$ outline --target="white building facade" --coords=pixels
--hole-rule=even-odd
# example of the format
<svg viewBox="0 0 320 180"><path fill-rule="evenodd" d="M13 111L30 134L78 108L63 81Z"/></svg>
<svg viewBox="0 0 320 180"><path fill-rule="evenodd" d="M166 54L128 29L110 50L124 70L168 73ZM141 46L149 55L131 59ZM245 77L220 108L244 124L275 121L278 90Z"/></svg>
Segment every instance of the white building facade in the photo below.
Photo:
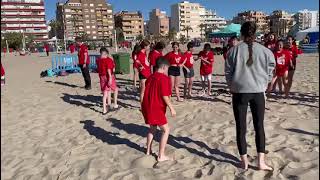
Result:
<svg viewBox="0 0 320 180"><path fill-rule="evenodd" d="M296 14L295 15L295 19L297 23L299 26L299 30L302 30L307 29L313 27L319 26L319 11L310 11L306 9L300 11Z"/></svg>

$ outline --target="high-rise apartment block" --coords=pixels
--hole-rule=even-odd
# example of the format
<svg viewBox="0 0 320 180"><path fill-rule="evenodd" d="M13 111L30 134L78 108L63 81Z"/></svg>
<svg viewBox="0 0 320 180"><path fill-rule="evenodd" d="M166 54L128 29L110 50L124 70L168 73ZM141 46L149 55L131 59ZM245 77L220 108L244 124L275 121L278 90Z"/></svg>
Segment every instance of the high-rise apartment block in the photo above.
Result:
<svg viewBox="0 0 320 180"><path fill-rule="evenodd" d="M57 3L57 8L56 15L57 21L62 24L58 34L58 38L64 38L69 39L73 39L77 36L82 36L80 35L86 34L89 39L105 40L113 38L114 23L113 18L113 11L111 5L104 0L69 0L64 3Z"/></svg>
<svg viewBox="0 0 320 180"><path fill-rule="evenodd" d="M44 4L43 0L1 0L1 33L10 32L21 32L26 36L30 36L30 35L34 37L35 41L43 41L48 39L48 32L46 23L45 18L45 13Z"/></svg>
<svg viewBox="0 0 320 180"><path fill-rule="evenodd" d="M122 31L125 40L134 40L140 35L144 35L144 20L142 15L141 12L134 12L122 11L120 12L119 12L114 15L115 25L116 28L120 28Z"/></svg>

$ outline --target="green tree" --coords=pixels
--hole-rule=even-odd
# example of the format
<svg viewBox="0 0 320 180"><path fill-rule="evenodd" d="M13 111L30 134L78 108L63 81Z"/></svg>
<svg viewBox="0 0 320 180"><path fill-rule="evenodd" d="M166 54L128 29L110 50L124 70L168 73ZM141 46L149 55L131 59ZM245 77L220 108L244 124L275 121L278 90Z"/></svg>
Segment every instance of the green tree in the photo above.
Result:
<svg viewBox="0 0 320 180"><path fill-rule="evenodd" d="M178 32L174 29L176 28L173 28L169 30L168 34L168 38L170 41L174 41L176 37L177 33Z"/></svg>
<svg viewBox="0 0 320 180"><path fill-rule="evenodd" d="M139 34L136 38L136 40L140 41L144 39L143 35L141 34Z"/></svg>
<svg viewBox="0 0 320 180"><path fill-rule="evenodd" d="M84 41L89 39L89 35L88 34L84 32L80 32L79 35L80 38Z"/></svg>
<svg viewBox="0 0 320 180"><path fill-rule="evenodd" d="M180 37L179 41L181 44L185 44L185 43L187 40L185 36L184 35L180 35Z"/></svg>
<svg viewBox="0 0 320 180"><path fill-rule="evenodd" d="M185 32L186 32L187 36L187 39L189 39L189 31L193 31L194 30L190 27L192 26L186 26L181 30Z"/></svg>
<svg viewBox="0 0 320 180"><path fill-rule="evenodd" d="M3 43L1 43L5 45L5 40L7 40L9 48L13 48L16 49L22 46L22 42L23 36L21 33L15 32L8 32L3 34L3 40L2 38Z"/></svg>
<svg viewBox="0 0 320 180"><path fill-rule="evenodd" d="M60 27L61 27L61 23L59 21L55 20L51 20L49 23L49 25L54 33L54 34L56 37L57 38L58 38L57 33Z"/></svg>
<svg viewBox="0 0 320 180"><path fill-rule="evenodd" d="M116 30L117 42L120 43L124 41L124 37L123 30L119 27L117 27Z"/></svg>

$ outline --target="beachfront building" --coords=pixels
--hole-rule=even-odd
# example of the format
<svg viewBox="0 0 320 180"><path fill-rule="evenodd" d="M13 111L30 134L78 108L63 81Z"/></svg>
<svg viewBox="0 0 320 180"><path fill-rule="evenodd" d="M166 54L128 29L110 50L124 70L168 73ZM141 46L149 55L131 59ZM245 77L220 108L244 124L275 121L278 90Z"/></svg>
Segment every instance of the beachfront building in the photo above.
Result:
<svg viewBox="0 0 320 180"><path fill-rule="evenodd" d="M73 39L77 36L81 36L85 35L89 39L101 39L113 39L113 34L114 26L112 6L104 0L68 0L64 3L57 3L56 17L57 21L61 23L60 28L58 32L58 38L62 39L65 35L66 39Z"/></svg>
<svg viewBox="0 0 320 180"><path fill-rule="evenodd" d="M275 10L277 11L273 11L271 15L267 18L269 18L270 25L269 23L270 29L270 31L275 33L279 37L283 37L287 36L288 33L295 23L293 15L285 11L279 10Z"/></svg>
<svg viewBox="0 0 320 180"><path fill-rule="evenodd" d="M308 29L309 28L319 26L319 11L310 11L305 9L300 11L294 15L295 20L297 23L299 31L300 30Z"/></svg>
<svg viewBox="0 0 320 180"><path fill-rule="evenodd" d="M158 36L160 35L164 36L168 34L169 30L169 20L168 16L167 16L165 11L160 11L160 9L153 9L149 14L148 28L148 32L150 35L154 35Z"/></svg>
<svg viewBox="0 0 320 180"><path fill-rule="evenodd" d="M120 12L119 12L114 15L115 27L121 29L125 40L131 41L136 39L139 35L144 35L144 21L141 12L134 12L122 11Z"/></svg>
<svg viewBox="0 0 320 180"><path fill-rule="evenodd" d="M45 11L44 4L43 0L14 0L16 1L8 0L1 0L1 33L10 32L20 32L27 36L33 36L36 41L43 41L48 39L48 32L46 23L45 18Z"/></svg>
<svg viewBox="0 0 320 180"><path fill-rule="evenodd" d="M232 22L237 24L241 24L242 25L243 23L248 21L255 22L257 26L257 32L264 33L270 32L269 31L269 21L266 14L260 11L243 11L245 12L238 13L238 15L237 16L233 18Z"/></svg>
<svg viewBox="0 0 320 180"><path fill-rule="evenodd" d="M170 27L171 29L175 29L178 33L178 38L182 35L186 37L187 37L187 32L189 37L190 38L200 38L201 34L199 25L201 24L200 9L203 8L199 3L191 3L187 1L183 1L183 2L171 5L171 12Z"/></svg>
<svg viewBox="0 0 320 180"><path fill-rule="evenodd" d="M227 22L226 22L225 18L221 17L218 16L216 12L209 9L204 9L206 8L202 7L200 9L200 23L204 25L206 29L211 30L224 29L222 28L226 27Z"/></svg>

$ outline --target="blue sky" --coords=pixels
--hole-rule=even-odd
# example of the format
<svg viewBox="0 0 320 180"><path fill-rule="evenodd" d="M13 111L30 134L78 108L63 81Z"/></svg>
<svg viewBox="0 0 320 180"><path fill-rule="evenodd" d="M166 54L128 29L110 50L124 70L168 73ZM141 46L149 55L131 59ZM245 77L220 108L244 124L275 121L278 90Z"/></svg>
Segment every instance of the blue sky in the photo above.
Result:
<svg viewBox="0 0 320 180"><path fill-rule="evenodd" d="M234 16L239 12L246 10L260 10L269 13L277 9L281 9L293 13L303 9L315 10L319 10L319 0L190 0L190 2L197 2L204 6L208 9L216 10L219 16L222 16L228 19L230 19ZM107 0L108 3L112 4L115 12L117 12L121 10L138 11L138 10L142 12L145 20L149 18L149 12L154 8L159 8L162 10L166 11L170 17L170 6L175 3L183 1L181 0ZM45 0L46 17L48 21L55 18L56 4L57 0Z"/></svg>

